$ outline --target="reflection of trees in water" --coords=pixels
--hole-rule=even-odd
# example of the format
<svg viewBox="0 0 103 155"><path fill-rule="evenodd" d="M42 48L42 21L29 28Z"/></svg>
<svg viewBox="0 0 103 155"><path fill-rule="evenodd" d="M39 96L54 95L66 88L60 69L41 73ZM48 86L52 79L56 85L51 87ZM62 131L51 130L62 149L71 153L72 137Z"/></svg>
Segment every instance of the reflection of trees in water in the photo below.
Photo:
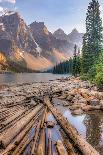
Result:
<svg viewBox="0 0 103 155"><path fill-rule="evenodd" d="M86 116L84 121L86 128L86 138L89 143L96 148L99 147L100 147L100 142L102 137L101 133L102 135L102 130L101 125L103 122L103 115L101 116L94 114L89 114L87 115Z"/></svg>

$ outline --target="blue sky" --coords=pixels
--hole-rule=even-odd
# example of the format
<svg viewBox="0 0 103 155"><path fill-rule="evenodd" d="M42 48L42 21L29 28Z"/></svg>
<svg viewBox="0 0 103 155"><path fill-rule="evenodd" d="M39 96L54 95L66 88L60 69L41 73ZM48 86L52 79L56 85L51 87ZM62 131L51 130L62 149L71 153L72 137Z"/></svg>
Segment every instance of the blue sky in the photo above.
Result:
<svg viewBox="0 0 103 155"><path fill-rule="evenodd" d="M89 0L0 0L0 10L3 8L9 8L14 9L15 7L17 11L19 11L22 16L25 20L27 24L29 24L34 21L41 21L45 22L45 24L51 32L55 31L56 29L61 28L67 33L69 33L73 28L77 28L80 32L84 32L85 30L85 24L86 12L88 5L88 3L91 1ZM101 7L102 14L101 12L102 19L103 17L103 0L99 0Z"/></svg>

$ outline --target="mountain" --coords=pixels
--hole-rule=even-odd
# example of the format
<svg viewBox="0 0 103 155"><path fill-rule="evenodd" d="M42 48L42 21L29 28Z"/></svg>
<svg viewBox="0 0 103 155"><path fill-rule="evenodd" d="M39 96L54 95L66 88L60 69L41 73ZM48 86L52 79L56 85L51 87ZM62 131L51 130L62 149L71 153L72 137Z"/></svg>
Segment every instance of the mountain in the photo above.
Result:
<svg viewBox="0 0 103 155"><path fill-rule="evenodd" d="M82 46L83 36L85 34L81 33L80 33L76 30L78 29L73 29L71 33L67 35L62 29L57 29L59 30L56 30L53 34L54 37L63 41L64 40L65 40L69 43L67 44L72 44L71 48L69 46L69 50L68 48L69 52L71 50L71 54L73 54L74 49L74 45L77 44L78 47L81 47Z"/></svg>
<svg viewBox="0 0 103 155"><path fill-rule="evenodd" d="M59 28L59 29L54 32L53 35L56 39L65 40L69 39L68 38L68 37L63 30Z"/></svg>
<svg viewBox="0 0 103 155"><path fill-rule="evenodd" d="M58 63L58 62L62 61L62 57L60 57L60 61L56 56L55 51L62 55L63 55L63 61L65 56L65 61L67 58L67 54L65 54L67 51L68 46L69 46L67 41L65 40L56 39L50 31L49 33L49 31L45 25L44 22L35 22L37 21L34 22L31 24L29 26L35 40L39 46L42 50L41 55L48 59L54 63Z"/></svg>
<svg viewBox="0 0 103 155"><path fill-rule="evenodd" d="M18 12L9 11L4 14L5 15L0 16L0 53L2 53L7 57L7 61L9 62L10 67L15 66L17 71L19 68L23 70L25 70L25 68L35 70L44 70L51 67L57 63L59 63L66 60L71 56L73 55L74 47L74 43L78 41L80 42L81 37L80 33L75 30L74 30L70 33L72 34L66 35L62 29L58 29L54 34L51 33L45 25L44 22L34 22L32 23L28 26L19 14Z"/></svg>
<svg viewBox="0 0 103 155"><path fill-rule="evenodd" d="M5 52L5 54L10 55L12 55L10 54L16 50L14 50L17 46L17 48L23 50L21 51L26 51L35 55L36 55L37 49L36 51L37 45L37 44L32 36L32 34L29 29L25 22L24 21L21 17L17 12L12 12L12 13L1 16L0 19L0 49L1 50Z"/></svg>
<svg viewBox="0 0 103 155"><path fill-rule="evenodd" d="M70 34L69 33L67 37L68 39L67 40L72 42L72 43L76 44L81 47L82 46L83 36L85 34L81 33L80 33L76 30L78 29L73 29L71 33Z"/></svg>

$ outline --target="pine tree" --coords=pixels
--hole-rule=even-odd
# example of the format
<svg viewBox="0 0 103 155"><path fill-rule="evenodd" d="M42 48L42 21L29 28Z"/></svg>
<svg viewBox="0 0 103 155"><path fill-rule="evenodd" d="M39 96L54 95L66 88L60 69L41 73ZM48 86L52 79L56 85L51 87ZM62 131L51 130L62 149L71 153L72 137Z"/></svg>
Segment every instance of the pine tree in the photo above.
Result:
<svg viewBox="0 0 103 155"><path fill-rule="evenodd" d="M75 45L74 48L74 52L73 65L73 73L71 73L75 76L77 76L77 45Z"/></svg>
<svg viewBox="0 0 103 155"><path fill-rule="evenodd" d="M103 40L102 31L103 30L102 25L102 21L100 15L100 11L99 7L100 7L98 0L92 0L89 4L87 12L86 23L86 32L83 38L83 42L82 55L82 71L83 73L87 73L92 66L93 66L94 62L96 62L97 61L102 50L102 44Z"/></svg>

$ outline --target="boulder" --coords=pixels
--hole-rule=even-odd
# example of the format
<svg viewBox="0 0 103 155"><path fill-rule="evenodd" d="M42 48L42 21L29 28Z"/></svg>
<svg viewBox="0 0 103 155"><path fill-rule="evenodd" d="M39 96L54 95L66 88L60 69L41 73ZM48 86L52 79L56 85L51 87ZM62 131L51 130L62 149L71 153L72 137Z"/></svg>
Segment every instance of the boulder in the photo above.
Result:
<svg viewBox="0 0 103 155"><path fill-rule="evenodd" d="M99 102L101 102L97 99L94 99L90 100L90 105L95 106L99 105Z"/></svg>
<svg viewBox="0 0 103 155"><path fill-rule="evenodd" d="M72 101L74 96L70 95L68 96L67 96L66 100L71 102Z"/></svg>
<svg viewBox="0 0 103 155"><path fill-rule="evenodd" d="M49 128L53 128L55 126L55 122L49 121L47 123L47 127Z"/></svg>
<svg viewBox="0 0 103 155"><path fill-rule="evenodd" d="M83 114L83 110L82 109L79 109L72 111L72 114L75 115L79 115Z"/></svg>
<svg viewBox="0 0 103 155"><path fill-rule="evenodd" d="M82 110L86 112L88 111L92 111L93 110L93 106L89 105L85 105L87 106L82 107Z"/></svg>

